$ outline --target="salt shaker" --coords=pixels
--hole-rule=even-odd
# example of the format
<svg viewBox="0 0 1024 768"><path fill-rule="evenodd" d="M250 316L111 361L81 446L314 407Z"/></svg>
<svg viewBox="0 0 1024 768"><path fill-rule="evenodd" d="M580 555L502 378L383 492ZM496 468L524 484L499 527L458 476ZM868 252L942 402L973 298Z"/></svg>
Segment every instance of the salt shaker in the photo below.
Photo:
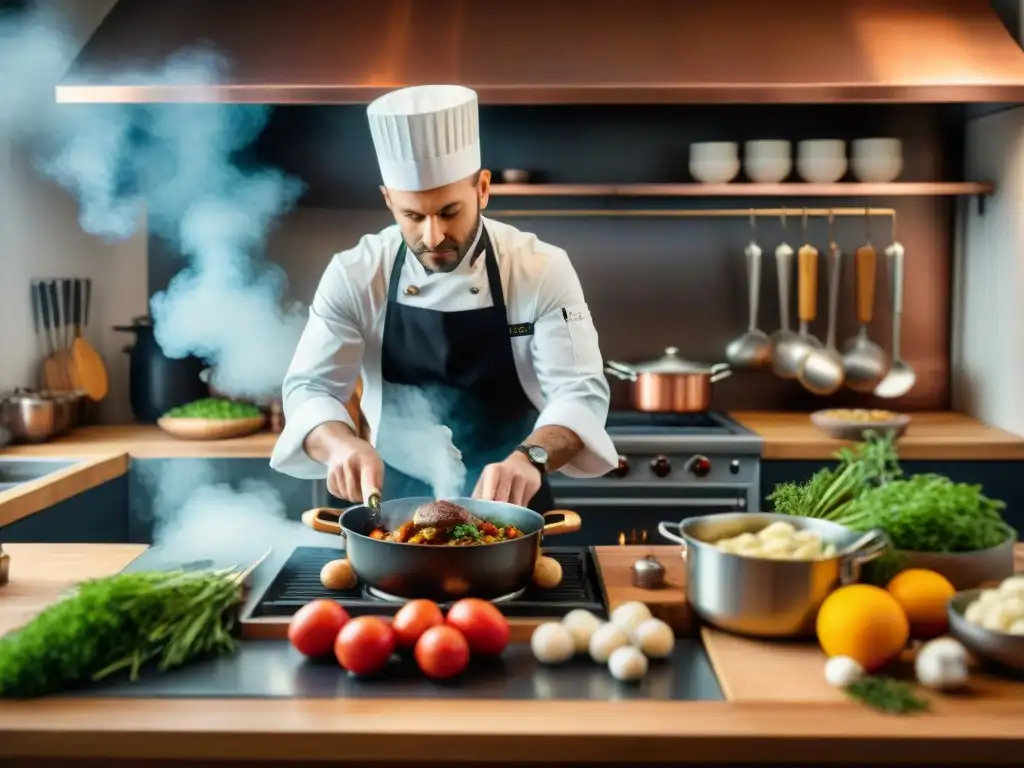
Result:
<svg viewBox="0 0 1024 768"><path fill-rule="evenodd" d="M632 583L635 588L654 589L664 585L665 571L664 567L654 556L650 554L633 562L631 569L632 573Z"/></svg>

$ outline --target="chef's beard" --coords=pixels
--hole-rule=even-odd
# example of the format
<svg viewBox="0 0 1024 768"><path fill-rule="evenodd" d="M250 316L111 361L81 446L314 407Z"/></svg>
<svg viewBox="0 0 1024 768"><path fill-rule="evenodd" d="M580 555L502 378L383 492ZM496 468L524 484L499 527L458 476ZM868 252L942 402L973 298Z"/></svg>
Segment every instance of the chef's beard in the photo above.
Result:
<svg viewBox="0 0 1024 768"><path fill-rule="evenodd" d="M475 245L481 222L481 212L478 204L474 225L471 229L471 236L465 241L460 243L447 238L435 248L429 250L423 242L408 246L425 269L434 273L450 273L456 270Z"/></svg>

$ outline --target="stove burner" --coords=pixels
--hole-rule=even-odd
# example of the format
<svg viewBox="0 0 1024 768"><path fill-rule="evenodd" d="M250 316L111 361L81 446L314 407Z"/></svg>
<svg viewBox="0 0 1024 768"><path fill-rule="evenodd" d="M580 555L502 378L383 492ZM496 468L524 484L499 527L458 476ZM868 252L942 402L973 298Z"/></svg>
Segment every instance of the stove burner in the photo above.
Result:
<svg viewBox="0 0 1024 768"><path fill-rule="evenodd" d="M711 430L723 432L731 431L727 422L712 412L677 413L652 413L640 411L610 411L606 422L607 428L652 428L702 430Z"/></svg>
<svg viewBox="0 0 1024 768"><path fill-rule="evenodd" d="M392 595L376 588L367 585L364 589L366 594L372 598L388 602L401 603L405 603L412 599L399 596ZM502 603L517 599L525 593L525 588L509 594L491 599L490 602L495 603Z"/></svg>

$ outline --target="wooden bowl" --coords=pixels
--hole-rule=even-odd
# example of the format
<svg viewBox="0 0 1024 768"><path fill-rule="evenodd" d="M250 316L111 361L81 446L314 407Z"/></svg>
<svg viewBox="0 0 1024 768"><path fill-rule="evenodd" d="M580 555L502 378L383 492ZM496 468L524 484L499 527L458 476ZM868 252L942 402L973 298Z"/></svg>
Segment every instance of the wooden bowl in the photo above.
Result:
<svg viewBox="0 0 1024 768"><path fill-rule="evenodd" d="M217 440L244 437L253 434L261 429L265 422L265 416L261 416L232 419L218 419L175 417L163 417L157 420L157 425L167 433L177 438L191 440Z"/></svg>
<svg viewBox="0 0 1024 768"><path fill-rule="evenodd" d="M862 411L866 409L829 409L814 412L810 414L810 420L815 427L830 437L837 440L860 441L865 439L865 432L873 431L881 435L891 432L895 433L896 438L903 436L907 430L912 417L906 414L892 413L889 418L876 420L863 420L833 415L833 410L854 411Z"/></svg>

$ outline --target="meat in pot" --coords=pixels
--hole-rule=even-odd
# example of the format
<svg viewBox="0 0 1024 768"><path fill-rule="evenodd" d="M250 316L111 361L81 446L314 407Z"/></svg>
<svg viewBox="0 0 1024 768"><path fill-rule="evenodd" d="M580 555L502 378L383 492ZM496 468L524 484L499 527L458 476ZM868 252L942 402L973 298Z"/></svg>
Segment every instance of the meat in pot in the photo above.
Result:
<svg viewBox="0 0 1024 768"><path fill-rule="evenodd" d="M462 546L496 543L523 536L518 528L476 518L467 509L450 501L439 500L426 503L417 508L412 519L403 523L393 532L381 527L374 529L370 534L371 538L399 543Z"/></svg>

